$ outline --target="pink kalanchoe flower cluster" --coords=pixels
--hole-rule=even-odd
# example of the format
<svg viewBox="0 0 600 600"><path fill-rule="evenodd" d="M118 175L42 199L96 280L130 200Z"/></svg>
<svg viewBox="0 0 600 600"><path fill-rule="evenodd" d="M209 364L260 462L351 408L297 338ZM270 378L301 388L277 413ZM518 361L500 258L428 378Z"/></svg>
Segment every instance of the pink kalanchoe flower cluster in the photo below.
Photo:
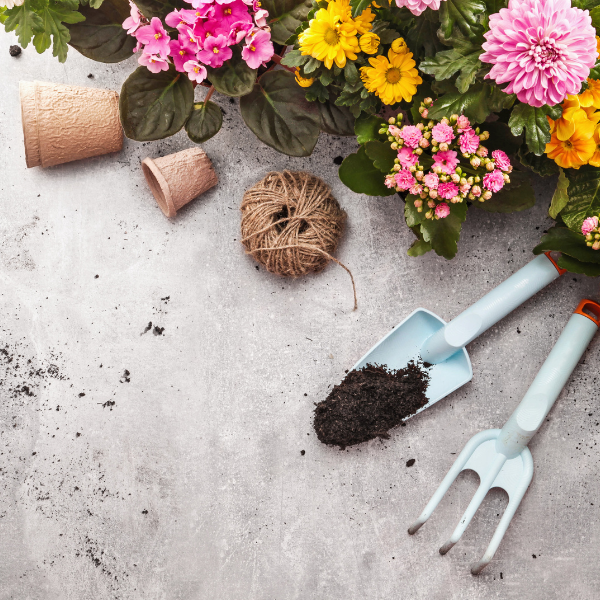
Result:
<svg viewBox="0 0 600 600"><path fill-rule="evenodd" d="M207 77L207 67L219 68L233 56L232 46L242 44L241 57L252 70L266 64L275 53L267 20L268 12L260 7L258 0L185 0L194 8L175 10L165 17L165 24L177 31L175 40L166 30L161 20L155 17L148 21L130 0L131 11L123 26L127 33L136 37L137 44L133 52L141 52L138 62L154 73L169 69L169 65L173 64L176 70L187 75L193 82L200 83Z"/></svg>
<svg viewBox="0 0 600 600"><path fill-rule="evenodd" d="M439 10L440 6L442 0L396 0L396 5L401 8L406 6L412 14L416 16L421 15L428 7L435 11Z"/></svg>
<svg viewBox="0 0 600 600"><path fill-rule="evenodd" d="M392 148L398 153L392 169L385 179L385 186L400 192L409 192L408 202L413 202L418 213L426 210L424 216L428 219L444 219L450 215L452 204L462 203L466 200L482 202L488 200L510 182L509 174L512 170L509 157L502 150L495 150L488 159L488 149L480 144L489 138L489 134L473 127L465 115L452 115L449 119L445 117L439 121L425 120L434 101L427 97L421 104L419 112L423 120L415 125L402 125L403 116L392 117L380 132L386 132ZM427 152L428 160L420 159ZM426 170L422 163L432 165Z"/></svg>
<svg viewBox="0 0 600 600"><path fill-rule="evenodd" d="M594 250L600 250L600 220L598 216L593 216L585 219L583 222L581 230L585 238L586 244Z"/></svg>
<svg viewBox="0 0 600 600"><path fill-rule="evenodd" d="M595 30L591 23L589 12L571 6L571 0L510 0L508 6L489 17L490 30L484 34L486 41L482 46L484 51L479 60L494 65L486 77L494 80L498 84L508 84L504 90L508 94L516 94L520 101L536 107L561 103L567 95L578 94L582 84L588 77L597 57Z"/></svg>

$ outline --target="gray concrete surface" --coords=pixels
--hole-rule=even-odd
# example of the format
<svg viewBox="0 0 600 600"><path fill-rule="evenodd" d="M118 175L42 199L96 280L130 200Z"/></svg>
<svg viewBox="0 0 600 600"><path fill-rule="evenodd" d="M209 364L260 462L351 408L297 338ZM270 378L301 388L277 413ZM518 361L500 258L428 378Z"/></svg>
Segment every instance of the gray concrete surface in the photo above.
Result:
<svg viewBox="0 0 600 600"><path fill-rule="evenodd" d="M531 259L531 250L550 221L545 215L554 181L537 182L538 205L526 214L502 216L473 212L466 223L458 257L451 263L432 255L414 260L405 255L412 236L401 220L399 200L357 196L339 183L333 158L352 152L354 141L323 136L310 159L289 159L261 145L243 125L237 107L224 97L214 98L227 111L222 132L204 145L221 177L219 185L168 222L157 207L143 179L139 161L190 147L185 135L147 144L126 141L122 153L46 169L25 169L17 82L34 79L119 89L135 60L111 66L91 62L71 50L66 64L28 48L18 60L8 55L13 36L0 35L0 267L1 345L9 352L0 359L0 600L332 600L595 599L599 593L600 508L598 379L600 339L596 339L531 447L536 467L535 478L492 564L476 579L467 568L484 551L507 498L493 491L459 544L444 558L437 551L463 512L476 486L475 477L464 477L451 491L430 522L413 538L405 533L465 443L477 431L502 425L528 386L579 299L598 296L598 282L578 276L565 276L470 346L475 375L472 382L392 435L388 442L373 442L341 452L319 444L311 427L313 406L367 348L418 305L449 318ZM328 181L349 216L349 226L338 255L356 278L360 310L353 312L349 276L333 264L319 275L290 282L258 269L239 244L239 206L244 190L271 169L307 169ZM149 322L165 331L143 333Z"/></svg>

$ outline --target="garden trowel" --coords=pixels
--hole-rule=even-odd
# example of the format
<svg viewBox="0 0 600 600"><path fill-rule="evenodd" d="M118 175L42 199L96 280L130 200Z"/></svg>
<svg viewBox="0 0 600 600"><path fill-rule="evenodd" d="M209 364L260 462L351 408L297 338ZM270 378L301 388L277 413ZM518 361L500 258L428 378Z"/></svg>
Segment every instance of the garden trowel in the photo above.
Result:
<svg viewBox="0 0 600 600"><path fill-rule="evenodd" d="M402 369L411 361L423 361L429 368L430 381L426 394L428 401L417 413L429 407L471 380L473 375L471 363L465 346L566 271L560 268L550 254L546 253L537 257L448 323L434 313L422 308L417 309L381 340L357 362L353 369L360 369L369 363L385 365L390 369Z"/></svg>

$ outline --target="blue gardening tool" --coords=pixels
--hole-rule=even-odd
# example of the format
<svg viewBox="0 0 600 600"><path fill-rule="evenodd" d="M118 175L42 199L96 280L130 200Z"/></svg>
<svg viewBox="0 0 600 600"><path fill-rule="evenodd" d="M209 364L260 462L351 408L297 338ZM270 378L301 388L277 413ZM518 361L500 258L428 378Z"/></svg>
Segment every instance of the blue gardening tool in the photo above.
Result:
<svg viewBox="0 0 600 600"><path fill-rule="evenodd" d="M600 304L589 300L583 300L575 311L522 401L502 429L486 430L474 436L467 444L416 522L409 527L408 533L412 535L425 523L460 472L469 469L479 474L480 485L451 537L439 550L442 555L447 553L459 540L489 490L494 487L502 488L509 494L509 502L486 551L481 560L471 565L471 574L478 575L492 559L532 479L533 473L533 459L527 445L540 427L598 329L600 325Z"/></svg>
<svg viewBox="0 0 600 600"><path fill-rule="evenodd" d="M465 346L565 272L557 266L549 252L537 257L450 322L446 323L442 318L425 309L417 309L372 348L352 369L360 369L369 363L385 365L391 369L402 369L412 360L416 361L420 359L432 365L429 371L430 378L427 392L428 403L417 412L424 410L471 380L473 375L471 363Z"/></svg>

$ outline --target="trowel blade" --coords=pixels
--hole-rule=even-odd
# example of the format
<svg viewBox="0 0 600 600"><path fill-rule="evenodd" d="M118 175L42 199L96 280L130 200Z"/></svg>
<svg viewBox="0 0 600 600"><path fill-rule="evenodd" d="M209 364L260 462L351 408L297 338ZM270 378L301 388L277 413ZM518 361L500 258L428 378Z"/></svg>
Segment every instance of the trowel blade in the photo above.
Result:
<svg viewBox="0 0 600 600"><path fill-rule="evenodd" d="M383 365L391 369L403 369L412 359L416 362L420 360L420 350L427 339L446 324L444 320L428 310L420 308L416 310L384 337L355 364L353 369L360 369L369 363ZM473 375L471 363L467 351L463 348L448 359L427 369L430 379L426 395L429 402L415 414L429 407L471 380Z"/></svg>

